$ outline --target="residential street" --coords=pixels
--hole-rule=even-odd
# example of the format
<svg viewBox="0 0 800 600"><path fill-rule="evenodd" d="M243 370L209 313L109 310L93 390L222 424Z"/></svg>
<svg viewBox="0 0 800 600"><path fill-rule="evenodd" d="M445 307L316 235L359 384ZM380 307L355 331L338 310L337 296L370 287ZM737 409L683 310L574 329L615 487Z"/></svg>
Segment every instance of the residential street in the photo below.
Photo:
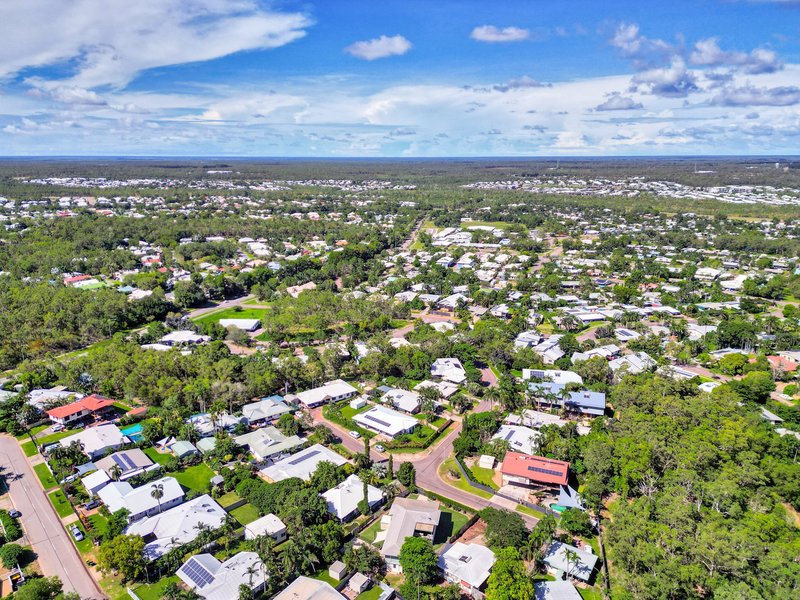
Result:
<svg viewBox="0 0 800 600"><path fill-rule="evenodd" d="M21 522L36 554L43 573L47 576L57 575L64 583L64 590L77 592L83 600L106 598L87 570L81 557L78 553L60 519L44 493L36 476L15 439L3 434L0 438L0 461L14 506L22 513Z"/></svg>

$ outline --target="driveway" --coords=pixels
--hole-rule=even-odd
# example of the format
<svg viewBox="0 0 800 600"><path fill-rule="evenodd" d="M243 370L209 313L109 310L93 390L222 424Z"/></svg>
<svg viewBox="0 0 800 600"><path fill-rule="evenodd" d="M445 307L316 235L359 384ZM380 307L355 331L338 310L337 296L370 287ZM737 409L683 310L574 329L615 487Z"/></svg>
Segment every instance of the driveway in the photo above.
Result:
<svg viewBox="0 0 800 600"><path fill-rule="evenodd" d="M106 597L101 591L87 570L82 558L78 553L62 523L46 496L36 476L15 439L4 435L0 439L0 465L3 469L13 505L22 513L21 522L28 538L38 557L38 562L45 576L58 576L63 583L65 591L77 592L82 600L92 600Z"/></svg>

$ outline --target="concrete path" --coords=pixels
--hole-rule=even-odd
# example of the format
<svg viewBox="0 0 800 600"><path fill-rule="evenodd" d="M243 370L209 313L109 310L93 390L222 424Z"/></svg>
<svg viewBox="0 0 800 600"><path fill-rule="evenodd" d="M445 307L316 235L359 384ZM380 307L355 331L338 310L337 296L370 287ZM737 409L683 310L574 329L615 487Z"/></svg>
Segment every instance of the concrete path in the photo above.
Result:
<svg viewBox="0 0 800 600"><path fill-rule="evenodd" d="M14 438L3 435L0 439L0 462L14 507L22 512L21 523L38 558L39 564L45 576L58 576L64 584L64 590L78 593L82 600L93 600L106 598L87 570L83 560L76 549L55 510L47 498L35 474L17 442Z"/></svg>

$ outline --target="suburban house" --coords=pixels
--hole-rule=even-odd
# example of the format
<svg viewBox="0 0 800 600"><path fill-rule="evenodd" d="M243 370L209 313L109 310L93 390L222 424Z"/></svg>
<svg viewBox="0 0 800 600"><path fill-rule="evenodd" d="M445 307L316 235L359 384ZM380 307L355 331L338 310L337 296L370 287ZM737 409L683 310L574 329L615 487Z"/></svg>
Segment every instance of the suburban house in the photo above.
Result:
<svg viewBox="0 0 800 600"><path fill-rule="evenodd" d="M463 384L466 380L466 372L458 358L438 358L433 363L431 367L431 376L436 379L440 379L446 381L456 384Z"/></svg>
<svg viewBox="0 0 800 600"><path fill-rule="evenodd" d="M348 461L335 452L320 444L314 445L260 470L261 476L269 482L275 482L294 477L298 477L308 482L320 462L329 462L338 467L344 465Z"/></svg>
<svg viewBox="0 0 800 600"><path fill-rule="evenodd" d="M233 327L246 332L255 332L261 325L261 321L258 319L236 318L219 319L219 325L226 329Z"/></svg>
<svg viewBox="0 0 800 600"><path fill-rule="evenodd" d="M52 422L61 425L66 426L82 420L90 416L103 414L113 407L115 401L95 394L93 394L62 406L56 407L46 411L46 413Z"/></svg>
<svg viewBox="0 0 800 600"><path fill-rule="evenodd" d="M583 600L580 594L571 582L563 580L556 580L554 581L538 581L534 583L534 600Z"/></svg>
<svg viewBox="0 0 800 600"><path fill-rule="evenodd" d="M199 533L199 529L205 526L213 530L219 529L224 523L227 513L208 495L203 495L173 507L153 516L148 516L131 524L124 532L129 535L138 535L145 539L144 557L149 560L154 560L162 556L175 547L183 545L195 539Z"/></svg>
<svg viewBox="0 0 800 600"><path fill-rule="evenodd" d="M562 574L567 574L571 577L587 582L591 577L598 559L597 555L567 544L555 540L547 549L542 560L551 572L559 578ZM573 551L577 556L577 562L567 560L566 551Z"/></svg>
<svg viewBox="0 0 800 600"><path fill-rule="evenodd" d="M301 575L282 591L273 598L273 600L346 600L346 597L341 594L327 582L307 577Z"/></svg>
<svg viewBox="0 0 800 600"><path fill-rule="evenodd" d="M438 565L447 581L458 584L462 593L478 598L482 597L481 591L487 580L495 560L495 554L488 548L478 544L466 544L457 541L439 555Z"/></svg>
<svg viewBox="0 0 800 600"><path fill-rule="evenodd" d="M419 411L420 405L420 396L417 392L396 388L385 393L381 398L381 402L385 404L390 404L396 408L407 413L413 414Z"/></svg>
<svg viewBox="0 0 800 600"><path fill-rule="evenodd" d="M551 382L529 383L529 389L536 398L540 405L559 409L563 408L569 411L594 416L601 416L605 413L606 398L604 393L586 390L566 392L565 385Z"/></svg>
<svg viewBox="0 0 800 600"><path fill-rule="evenodd" d="M264 398L259 401L247 404L242 407L242 415L252 424L263 422L270 422L277 419L283 414L289 413L293 410L283 400L280 396L273 396Z"/></svg>
<svg viewBox="0 0 800 600"><path fill-rule="evenodd" d="M296 435L286 436L273 426L269 426L235 437L234 441L237 445L248 448L254 457L259 462L263 462L278 457L295 449L303 444L304 440Z"/></svg>
<svg viewBox="0 0 800 600"><path fill-rule="evenodd" d="M126 482L110 482L97 493L98 496L111 513L124 509L129 511L128 521L133 522L149 516L158 514L179 505L183 502L185 494L181 486L174 477L165 477L135 488ZM157 486L161 486L162 497L158 500L151 494Z"/></svg>
<svg viewBox="0 0 800 600"><path fill-rule="evenodd" d="M357 516L359 512L358 504L364 499L364 483L358 475L352 474L341 483L321 494L327 503L328 511L336 517L339 521L348 522ZM384 493L379 489L371 485L367 485L367 500L372 510L384 502Z"/></svg>
<svg viewBox="0 0 800 600"><path fill-rule="evenodd" d="M119 472L117 480L122 481L151 470L155 470L161 467L155 464L143 451L137 448L130 449L116 452L102 459L95 462L97 469L106 473L110 477L118 468Z"/></svg>
<svg viewBox="0 0 800 600"><path fill-rule="evenodd" d="M516 452L507 452L501 468L503 485L512 485L537 488L554 488L568 483L569 463L553 459L528 455Z"/></svg>
<svg viewBox="0 0 800 600"><path fill-rule="evenodd" d="M270 513L246 525L244 529L244 535L246 540L251 540L263 535L272 537L276 543L281 543L287 539L287 529L285 524L275 515Z"/></svg>
<svg viewBox="0 0 800 600"><path fill-rule="evenodd" d="M205 343L211 340L210 336L198 334L190 330L181 330L171 332L163 336L159 341L161 344L173 347L187 345L193 345Z"/></svg>
<svg viewBox="0 0 800 600"><path fill-rule="evenodd" d="M414 387L414 391L420 391L427 388L433 388L438 391L442 398L448 399L456 393L459 389L457 385L444 381L438 381L436 382L428 380L424 380Z"/></svg>
<svg viewBox="0 0 800 600"><path fill-rule="evenodd" d="M130 442L127 437L123 435L117 426L112 424L107 424L89 428L60 440L60 446L67 447L73 443L78 443L85 454L92 459L103 455L110 450L115 450Z"/></svg>
<svg viewBox="0 0 800 600"><path fill-rule="evenodd" d="M536 430L520 425L504 424L491 439L502 440L507 442L511 451L532 455L538 451L541 434Z"/></svg>
<svg viewBox="0 0 800 600"><path fill-rule="evenodd" d="M353 420L362 426L369 429L386 435L393 438L403 434L410 433L419 425L419 421L415 418L383 406L374 406L364 412L353 415Z"/></svg>
<svg viewBox="0 0 800 600"><path fill-rule="evenodd" d="M646 353L642 351L636 353L622 356L609 362L609 366L614 373L615 377L620 377L626 374L636 374L641 373L657 365L656 361Z"/></svg>
<svg viewBox="0 0 800 600"><path fill-rule="evenodd" d="M527 369L522 369L522 380L536 379L556 383L561 385L572 384L583 385L583 378L578 374L572 371L541 369Z"/></svg>
<svg viewBox="0 0 800 600"><path fill-rule="evenodd" d="M301 392L293 396L299 403L308 408L314 408L323 404L340 401L354 396L358 394L358 390L341 379L337 379L327 383L321 387L315 388Z"/></svg>
<svg viewBox="0 0 800 600"><path fill-rule="evenodd" d="M398 572L402 571L399 561L399 554L403 543L407 537L417 536L433 540L441 517L439 503L420 496L418 499L400 498L395 499L387 515L382 518L382 523L388 520L388 526L385 531L385 537L381 552L390 571Z"/></svg>
<svg viewBox="0 0 800 600"><path fill-rule="evenodd" d="M96 470L83 477L81 481L88 494L93 497L97 495L98 492L112 481L105 471L101 470Z"/></svg>
<svg viewBox="0 0 800 600"><path fill-rule="evenodd" d="M254 592L262 591L267 581L266 568L255 552L239 552L223 563L210 554L200 554L190 557L178 570L176 574L189 588L206 600L228 600L239 597L239 586L244 584Z"/></svg>
<svg viewBox="0 0 800 600"><path fill-rule="evenodd" d="M216 432L223 430L230 431L234 429L239 425L247 422L245 416L237 417L226 412L214 415L207 413L203 413L190 416L186 422L191 424L201 437L213 436Z"/></svg>

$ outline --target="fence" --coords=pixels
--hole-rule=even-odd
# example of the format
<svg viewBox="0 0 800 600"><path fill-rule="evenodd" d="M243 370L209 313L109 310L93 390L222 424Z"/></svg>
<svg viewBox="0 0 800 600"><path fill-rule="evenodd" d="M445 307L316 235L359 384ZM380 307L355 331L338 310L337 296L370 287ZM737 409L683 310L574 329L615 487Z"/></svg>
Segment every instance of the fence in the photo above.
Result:
<svg viewBox="0 0 800 600"><path fill-rule="evenodd" d="M540 505L531 503L485 485L477 482L472 479L470 470L464 465L459 457L456 457L456 463L462 476L470 486L512 501L516 503L546 515L558 516L558 513Z"/></svg>

